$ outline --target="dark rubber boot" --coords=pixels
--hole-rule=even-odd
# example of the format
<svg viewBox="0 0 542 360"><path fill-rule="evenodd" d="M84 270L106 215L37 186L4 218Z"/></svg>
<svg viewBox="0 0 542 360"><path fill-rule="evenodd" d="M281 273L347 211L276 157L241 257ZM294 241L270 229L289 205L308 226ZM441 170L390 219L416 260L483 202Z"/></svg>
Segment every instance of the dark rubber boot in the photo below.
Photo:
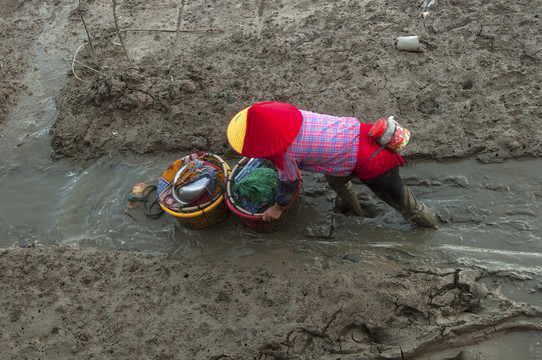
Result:
<svg viewBox="0 0 542 360"><path fill-rule="evenodd" d="M346 206L358 216L364 216L364 213L359 202L353 185L351 181L350 181L353 177L353 175L345 176L338 176L324 175L327 181L332 190L334 190L341 199L342 199Z"/></svg>
<svg viewBox="0 0 542 360"><path fill-rule="evenodd" d="M402 208L399 212L403 215L404 218L411 221L414 225L423 227L432 228L436 229L439 228L439 220L435 213L431 209L421 202L417 200L413 193L409 188L405 186L404 202Z"/></svg>
<svg viewBox="0 0 542 360"><path fill-rule="evenodd" d="M349 182L345 184L340 189L335 190L337 194L344 202L350 210L354 212L358 216L364 216L364 213L358 200L355 191L353 184L349 180Z"/></svg>

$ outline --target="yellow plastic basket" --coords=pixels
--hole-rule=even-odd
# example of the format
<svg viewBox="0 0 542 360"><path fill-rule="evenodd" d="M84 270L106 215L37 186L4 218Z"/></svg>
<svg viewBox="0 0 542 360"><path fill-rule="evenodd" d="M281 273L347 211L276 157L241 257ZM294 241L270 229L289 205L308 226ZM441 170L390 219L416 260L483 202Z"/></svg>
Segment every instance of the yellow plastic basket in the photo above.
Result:
<svg viewBox="0 0 542 360"><path fill-rule="evenodd" d="M175 211L170 209L160 202L160 205L165 212L174 216L179 223L181 225L191 229L209 229L221 223L227 216L229 212L224 199L224 190L221 193L216 195L211 201L198 206L182 208L182 211ZM225 189L226 180L230 173L230 169L227 163L218 156L211 153L206 153L199 158L214 163L222 169L223 176L219 177L224 189Z"/></svg>

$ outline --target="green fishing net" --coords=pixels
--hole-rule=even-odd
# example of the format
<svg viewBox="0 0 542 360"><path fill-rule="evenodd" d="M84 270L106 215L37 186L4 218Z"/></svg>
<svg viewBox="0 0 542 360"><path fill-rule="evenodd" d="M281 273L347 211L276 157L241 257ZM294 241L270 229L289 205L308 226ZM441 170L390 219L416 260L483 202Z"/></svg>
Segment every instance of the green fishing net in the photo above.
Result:
<svg viewBox="0 0 542 360"><path fill-rule="evenodd" d="M276 192L278 178L278 174L276 170L269 168L261 167L255 169L244 179L234 184L234 190L241 196L245 196L248 200L254 204L264 204L269 202L274 199Z"/></svg>

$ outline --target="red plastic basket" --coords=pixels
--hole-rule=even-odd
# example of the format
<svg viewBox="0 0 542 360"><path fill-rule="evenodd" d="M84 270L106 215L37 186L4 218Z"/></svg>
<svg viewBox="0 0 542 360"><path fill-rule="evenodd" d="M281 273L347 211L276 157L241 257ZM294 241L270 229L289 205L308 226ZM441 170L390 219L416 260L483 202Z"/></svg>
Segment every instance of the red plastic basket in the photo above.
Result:
<svg viewBox="0 0 542 360"><path fill-rule="evenodd" d="M301 181L298 182L298 187L291 202L290 203L279 219L271 221L263 221L262 216L263 213L251 213L244 209L240 203L233 195L233 186L235 175L246 165L250 158L244 157L237 163L231 172L227 180L226 189L226 203L230 210L238 216L245 225L259 232L270 233L285 229L290 223L292 219L298 212L300 205L300 197ZM301 179L301 175L298 169L298 175Z"/></svg>

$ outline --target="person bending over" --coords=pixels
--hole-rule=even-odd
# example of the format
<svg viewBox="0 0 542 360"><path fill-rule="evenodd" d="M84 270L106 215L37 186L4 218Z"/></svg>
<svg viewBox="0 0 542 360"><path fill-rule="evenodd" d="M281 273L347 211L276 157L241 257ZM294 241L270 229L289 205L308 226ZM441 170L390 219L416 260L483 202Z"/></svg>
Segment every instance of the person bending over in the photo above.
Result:
<svg viewBox="0 0 542 360"><path fill-rule="evenodd" d="M400 155L389 149L381 147L369 134L372 124L366 124L353 117L340 117L301 110L290 104L279 102L262 102L243 109L233 117L228 126L227 137L231 147L242 156L253 158L264 158L269 160L276 166L279 178L275 203L261 215L264 222L279 219L292 199L299 181L298 169L324 174L330 186L343 200L353 212L361 217L364 213L357 199L351 179L357 177L381 199L395 209L415 226L437 228L440 222L434 212L416 198L412 192L404 183L399 173L399 167L404 166L404 160Z"/></svg>

